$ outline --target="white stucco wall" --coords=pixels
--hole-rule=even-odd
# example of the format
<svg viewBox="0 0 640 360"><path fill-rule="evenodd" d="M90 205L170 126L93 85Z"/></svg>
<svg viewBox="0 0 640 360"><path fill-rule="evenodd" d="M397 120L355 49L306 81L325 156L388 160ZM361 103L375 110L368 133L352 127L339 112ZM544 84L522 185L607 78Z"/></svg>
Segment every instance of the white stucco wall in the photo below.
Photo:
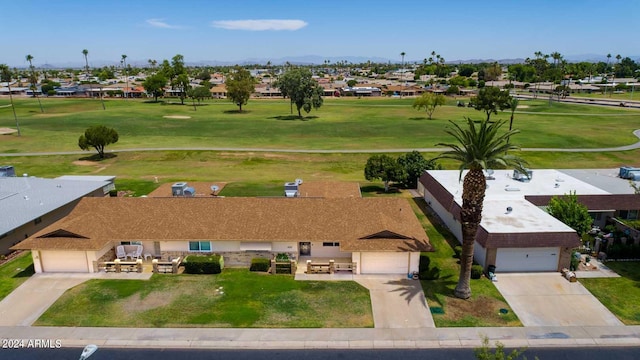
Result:
<svg viewBox="0 0 640 360"><path fill-rule="evenodd" d="M297 254L298 252L297 242L273 242L272 245L272 251L277 252L292 252Z"/></svg>
<svg viewBox="0 0 640 360"><path fill-rule="evenodd" d="M341 257L346 258L350 257L350 253L341 252L339 246L323 246L323 242L311 242L311 257L335 257L339 258Z"/></svg>
<svg viewBox="0 0 640 360"><path fill-rule="evenodd" d="M361 262L361 253L359 252L352 252L351 259L352 257L352 262L357 263L356 274L360 274L361 268L360 266Z"/></svg>
<svg viewBox="0 0 640 360"><path fill-rule="evenodd" d="M486 268L486 249L481 245L477 242L475 242L474 245L474 260L479 264L483 266L483 268Z"/></svg>
<svg viewBox="0 0 640 360"><path fill-rule="evenodd" d="M424 198L428 205L435 211L455 237L462 243L462 233L461 224L457 221L455 219L433 196L425 187L424 194Z"/></svg>
<svg viewBox="0 0 640 360"><path fill-rule="evenodd" d="M411 254L410 252L409 263L409 273L418 272L419 270L419 266L420 252L412 252Z"/></svg>

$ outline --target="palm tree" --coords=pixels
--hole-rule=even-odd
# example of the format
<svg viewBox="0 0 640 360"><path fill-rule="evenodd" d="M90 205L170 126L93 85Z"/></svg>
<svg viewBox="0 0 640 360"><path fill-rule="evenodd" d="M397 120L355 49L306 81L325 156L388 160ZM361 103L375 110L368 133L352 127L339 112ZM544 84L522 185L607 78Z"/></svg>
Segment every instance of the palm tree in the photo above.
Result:
<svg viewBox="0 0 640 360"><path fill-rule="evenodd" d="M126 61L127 55L123 54L121 57L123 65L123 70L125 75L126 83L126 92L124 93L125 97L125 101L128 97L128 90L129 92L128 86L129 88L128 81L128 75L126 65L127 67Z"/></svg>
<svg viewBox="0 0 640 360"><path fill-rule="evenodd" d="M84 55L85 61L85 72L88 80L90 72L89 74L88 56L88 52L89 53L87 49L82 49L82 54ZM102 98L102 94L100 91L100 98L103 109L104 110L106 109ZM93 90L92 83L93 82L89 81L91 96L93 96Z"/></svg>
<svg viewBox="0 0 640 360"><path fill-rule="evenodd" d="M37 93L37 80L32 61L34 57L29 54L25 57L28 62L29 62L30 66L31 76L31 88L35 96L38 101L41 111L41 113L44 113L44 110L40 100Z"/></svg>
<svg viewBox="0 0 640 360"><path fill-rule="evenodd" d="M403 81L404 67L404 58L406 54L404 51L400 53L400 54L402 58L402 65L401 74L400 80L402 86ZM402 88L400 92L400 97L402 97Z"/></svg>
<svg viewBox="0 0 640 360"><path fill-rule="evenodd" d="M513 129L513 123L515 110L517 109L519 101L516 97L512 97L509 103L509 107L511 111L511 113L509 125L509 131L510 133ZM509 137L507 137L507 145L509 142Z"/></svg>
<svg viewBox="0 0 640 360"><path fill-rule="evenodd" d="M460 179L464 170L469 169L463 180L462 206L460 216L463 240L459 281L454 292L455 296L462 299L467 299L471 296L470 281L471 269L473 258L475 238L481 221L483 204L486 188L486 180L483 170L495 167L515 166L519 170L524 172L523 161L518 157L507 154L508 150L518 149L519 147L509 144L508 140L511 135L518 133L517 129L502 133L498 132L505 121L490 122L486 120L481 120L478 126L472 119L467 118L467 126L464 128L450 120L453 127L445 131L456 139L457 143L440 143L436 146L445 146L451 149L439 154L438 159L450 159L460 162Z"/></svg>
<svg viewBox="0 0 640 360"><path fill-rule="evenodd" d="M13 75L12 71L8 66L4 64L0 64L0 81L7 83L8 91L9 91L10 101L13 112L14 117L16 124L18 136L21 136L21 133L18 120L16 113L15 108L13 101L11 89L10 87Z"/></svg>

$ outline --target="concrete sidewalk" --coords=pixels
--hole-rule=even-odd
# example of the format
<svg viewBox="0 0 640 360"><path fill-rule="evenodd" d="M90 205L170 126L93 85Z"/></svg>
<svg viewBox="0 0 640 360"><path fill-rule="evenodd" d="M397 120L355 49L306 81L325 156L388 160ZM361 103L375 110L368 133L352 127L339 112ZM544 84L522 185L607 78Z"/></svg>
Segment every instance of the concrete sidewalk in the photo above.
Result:
<svg viewBox="0 0 640 360"><path fill-rule="evenodd" d="M640 346L640 326L610 326L608 327L535 327L495 328L427 328L401 329L341 329L337 328L325 329L220 329L190 328L186 329L128 328L25 327L0 327L0 338L11 339L31 339L60 340L63 347L83 347L90 343L102 347L163 348L260 349L342 349L401 348L405 349L418 348L477 348L485 335L493 343L498 340L507 347L541 347L554 346L558 347L613 346Z"/></svg>

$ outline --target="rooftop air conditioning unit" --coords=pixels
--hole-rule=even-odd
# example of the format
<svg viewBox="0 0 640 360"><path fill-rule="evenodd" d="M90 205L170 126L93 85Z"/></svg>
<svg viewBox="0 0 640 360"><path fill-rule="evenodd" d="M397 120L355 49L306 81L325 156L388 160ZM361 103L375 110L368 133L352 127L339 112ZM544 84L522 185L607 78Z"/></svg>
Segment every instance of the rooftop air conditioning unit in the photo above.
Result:
<svg viewBox="0 0 640 360"><path fill-rule="evenodd" d="M288 182L284 184L284 189L286 198L287 197L296 197L300 196L299 189L299 185L303 183L302 179L297 179L293 182Z"/></svg>
<svg viewBox="0 0 640 360"><path fill-rule="evenodd" d="M532 175L533 171L531 170L526 169L525 171L527 171L525 173L519 172L521 171L515 170L513 172L513 179L522 182L528 182L532 179Z"/></svg>
<svg viewBox="0 0 640 360"><path fill-rule="evenodd" d="M185 196L185 189L187 189L187 183L185 182L177 182L179 183L174 183L172 186L172 196Z"/></svg>
<svg viewBox="0 0 640 360"><path fill-rule="evenodd" d="M0 177L16 177L14 167L9 165L4 165L6 166L0 166Z"/></svg>

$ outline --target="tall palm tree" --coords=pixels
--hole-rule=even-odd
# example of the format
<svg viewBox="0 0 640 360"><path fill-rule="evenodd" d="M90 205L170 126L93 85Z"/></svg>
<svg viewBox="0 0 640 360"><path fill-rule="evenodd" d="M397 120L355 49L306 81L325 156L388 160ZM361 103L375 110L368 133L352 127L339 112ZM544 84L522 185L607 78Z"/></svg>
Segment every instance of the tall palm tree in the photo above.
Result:
<svg viewBox="0 0 640 360"><path fill-rule="evenodd" d="M87 78L88 80L89 78L90 73L89 72L88 57L88 53L89 53L87 49L82 49L82 54L84 55L85 61L85 71ZM104 110L106 109L102 97L102 93L100 90L100 98L103 109ZM93 82L89 81L91 96L93 96L93 88L92 83Z"/></svg>
<svg viewBox="0 0 640 360"><path fill-rule="evenodd" d="M13 75L11 69L5 64L0 64L0 81L7 83L10 99L11 106L13 111L14 118L16 123L17 132L18 136L21 136L21 133L17 116L15 108L13 101L11 89L10 87Z"/></svg>
<svg viewBox="0 0 640 360"><path fill-rule="evenodd" d="M400 54L402 58L402 65L401 74L400 80L402 86L403 81L404 67L404 58L406 54L404 51L400 53ZM402 88L400 92L400 97L402 97Z"/></svg>
<svg viewBox="0 0 640 360"><path fill-rule="evenodd" d="M35 96L38 101L41 111L41 113L44 113L44 110L40 100L37 93L37 80L32 61L35 58L31 55L29 54L25 57L29 64L29 65L31 73L31 88Z"/></svg>
<svg viewBox="0 0 640 360"><path fill-rule="evenodd" d="M462 178L463 170L467 169L468 173L464 177L462 198L463 202L460 214L463 240L459 281L453 294L458 298L467 299L471 296L470 279L476 234L481 221L483 204L486 188L486 180L483 170L496 167L514 166L519 170L524 172L523 162L520 158L507 154L508 150L518 149L519 147L509 144L508 140L511 135L518 133L517 129L500 133L500 129L505 121L490 122L486 120L481 120L478 126L472 119L467 118L467 127L462 127L450 120L453 127L445 131L456 139L456 143L440 143L436 146L445 146L450 149L443 152L436 158L451 159L459 162L460 178Z"/></svg>
<svg viewBox="0 0 640 360"><path fill-rule="evenodd" d="M519 102L519 101L516 97L512 97L509 103L509 107L511 111L509 126L509 131L510 133L513 129L513 123L515 110L517 109ZM509 137L507 137L507 143L509 143Z"/></svg>
<svg viewBox="0 0 640 360"><path fill-rule="evenodd" d="M126 61L127 55L123 54L121 57L123 64L123 71L125 75L126 83L126 92L124 93L125 97L125 101L128 97L128 90L129 92L128 86L129 88L128 79L127 66Z"/></svg>

